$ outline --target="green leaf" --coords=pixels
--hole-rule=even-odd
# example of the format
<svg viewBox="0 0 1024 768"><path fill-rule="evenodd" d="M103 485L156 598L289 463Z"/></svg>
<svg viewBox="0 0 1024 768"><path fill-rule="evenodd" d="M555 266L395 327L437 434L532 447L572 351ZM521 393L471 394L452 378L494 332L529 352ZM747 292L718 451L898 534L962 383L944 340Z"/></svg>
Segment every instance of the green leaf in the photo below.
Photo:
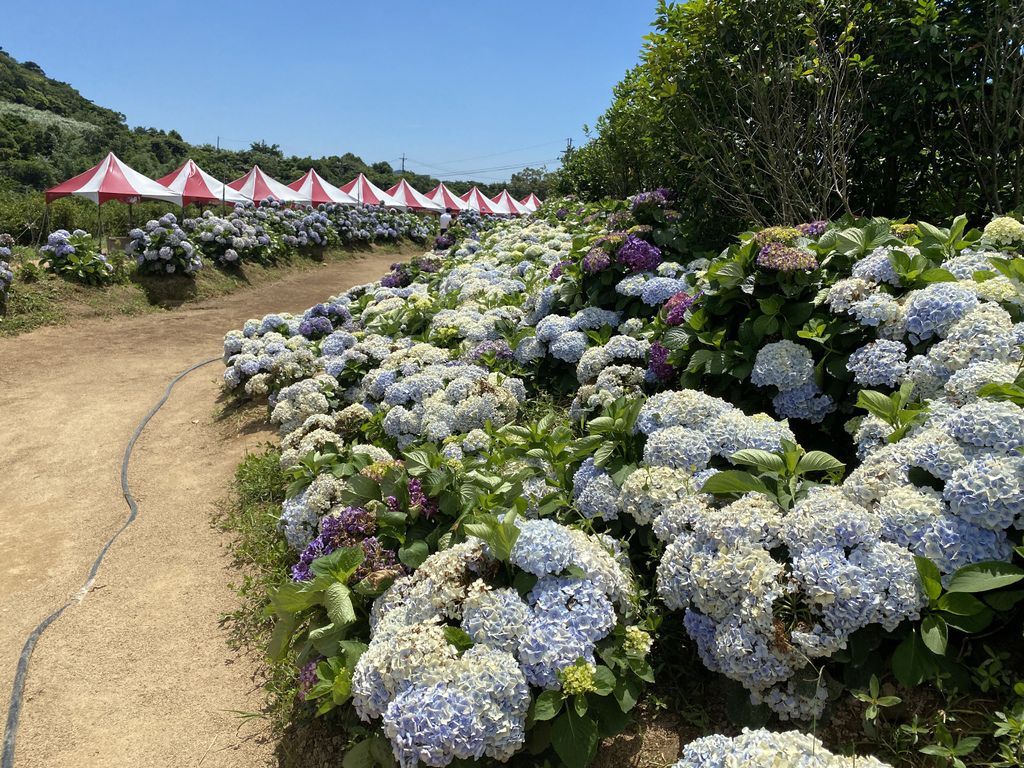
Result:
<svg viewBox="0 0 1024 768"><path fill-rule="evenodd" d="M866 410L884 421L891 424L895 416L895 407L890 397L880 392L869 390L861 390L858 394L856 406Z"/></svg>
<svg viewBox="0 0 1024 768"><path fill-rule="evenodd" d="M587 768L595 758L598 741L597 725L588 717L578 715L573 708L567 708L552 725L552 744L558 756L568 768Z"/></svg>
<svg viewBox="0 0 1024 768"><path fill-rule="evenodd" d="M455 647L460 653L472 647L474 643L470 635L465 631L458 627L448 625L444 627L443 633L447 642Z"/></svg>
<svg viewBox="0 0 1024 768"><path fill-rule="evenodd" d="M534 720L538 721L551 720L561 711L563 702L563 695L560 691L552 690L546 690L539 695L534 704Z"/></svg>
<svg viewBox="0 0 1024 768"><path fill-rule="evenodd" d="M801 474L809 472L832 472L842 470L846 465L829 454L822 451L815 450L805 453L799 460L796 467L796 473Z"/></svg>
<svg viewBox="0 0 1024 768"><path fill-rule="evenodd" d="M926 593L930 600L936 600L942 592L941 573L932 561L925 557L915 556L914 558L921 581Z"/></svg>
<svg viewBox="0 0 1024 768"><path fill-rule="evenodd" d="M603 665L598 665L594 674L595 688L595 693L600 696L605 696L613 692L616 686L616 679L614 674L611 669Z"/></svg>
<svg viewBox="0 0 1024 768"><path fill-rule="evenodd" d="M336 581L346 583L362 563L365 558L365 552L361 546L354 546L341 548L330 554L315 560L311 563L311 571L317 575L329 575Z"/></svg>
<svg viewBox="0 0 1024 768"><path fill-rule="evenodd" d="M418 568L426 559L429 555L429 548L426 542L421 540L417 540L409 543L399 549L398 554L399 560L405 565L412 569Z"/></svg>
<svg viewBox="0 0 1024 768"><path fill-rule="evenodd" d="M282 584L270 594L271 605L278 615L289 613L297 613L310 607L318 601L315 593L303 589L303 585L290 581Z"/></svg>
<svg viewBox="0 0 1024 768"><path fill-rule="evenodd" d="M945 613L957 616L973 616L982 613L986 610L985 604L970 594L964 593L948 593L941 596L936 603L936 607Z"/></svg>
<svg viewBox="0 0 1024 768"><path fill-rule="evenodd" d="M753 466L765 471L779 472L780 474L784 469L783 460L777 455L768 451L757 449L743 449L732 454L729 458L735 464Z"/></svg>
<svg viewBox="0 0 1024 768"><path fill-rule="evenodd" d="M892 657L892 668L895 676L901 685L910 688L919 684L932 675L936 669L934 659L930 651L926 648L917 632L911 632L897 648Z"/></svg>
<svg viewBox="0 0 1024 768"><path fill-rule="evenodd" d="M275 661L279 661L284 659L291 642L292 637L297 627L298 623L297 617L293 615L287 615L280 618L274 626L268 646L267 652L269 657Z"/></svg>
<svg viewBox="0 0 1024 768"><path fill-rule="evenodd" d="M1017 583L1024 579L1024 569L1012 564L1000 561L987 561L966 566L956 571L951 578L947 591L972 593L983 592L997 589Z"/></svg>
<svg viewBox="0 0 1024 768"><path fill-rule="evenodd" d="M740 495L752 491L769 494L769 488L758 478L750 473L736 470L726 470L716 473L707 479L700 490L705 493L728 495L733 494Z"/></svg>
<svg viewBox="0 0 1024 768"><path fill-rule="evenodd" d="M945 621L939 616L933 614L924 617L920 628L922 639L926 647L935 654L941 656L945 655L948 641L948 629Z"/></svg>
<svg viewBox="0 0 1024 768"><path fill-rule="evenodd" d="M1024 591L1020 590L998 592L985 596L985 601L994 609L998 611L1009 611L1019 602L1024 598Z"/></svg>
<svg viewBox="0 0 1024 768"><path fill-rule="evenodd" d="M614 697L623 712L630 712L636 704L642 691L642 685L636 680L628 678L620 681L613 692Z"/></svg>
<svg viewBox="0 0 1024 768"><path fill-rule="evenodd" d="M349 588L344 583L336 582L327 588L324 594L324 603L329 617L336 626L342 627L352 623L357 619L352 602Z"/></svg>

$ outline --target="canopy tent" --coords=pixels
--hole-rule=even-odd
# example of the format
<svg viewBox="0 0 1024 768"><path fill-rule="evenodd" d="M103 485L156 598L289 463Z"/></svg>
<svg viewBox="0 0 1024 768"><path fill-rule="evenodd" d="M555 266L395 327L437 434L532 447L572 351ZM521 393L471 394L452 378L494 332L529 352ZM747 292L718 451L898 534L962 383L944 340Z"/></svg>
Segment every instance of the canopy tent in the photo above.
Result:
<svg viewBox="0 0 1024 768"><path fill-rule="evenodd" d="M193 203L216 203L220 202L233 204L251 202L249 198L224 184L200 168L193 160L189 159L182 166L157 181L182 196L183 207Z"/></svg>
<svg viewBox="0 0 1024 768"><path fill-rule="evenodd" d="M528 215L533 212L526 206L513 198L507 189L503 189L499 194L492 199L493 203L504 205L514 215Z"/></svg>
<svg viewBox="0 0 1024 768"><path fill-rule="evenodd" d="M387 190L387 194L404 203L409 210L439 213L443 212L445 207L419 192L414 188L404 178Z"/></svg>
<svg viewBox="0 0 1024 768"><path fill-rule="evenodd" d="M110 200L117 200L131 204L143 199L159 200L179 205L183 202L181 194L172 190L132 169L117 157L114 153L110 152L98 165L56 186L45 191L45 199L47 203L61 197L72 196L84 197L100 205Z"/></svg>
<svg viewBox="0 0 1024 768"><path fill-rule="evenodd" d="M468 205L454 193L442 182L425 196L441 205L446 209L449 209L454 212L462 211L467 209Z"/></svg>
<svg viewBox="0 0 1024 768"><path fill-rule="evenodd" d="M527 197L520 201L522 205L526 206L532 212L537 210L542 204L542 202L534 193L530 193Z"/></svg>
<svg viewBox="0 0 1024 768"><path fill-rule="evenodd" d="M254 165L252 169L244 176L231 182L227 186L240 192L255 202L258 203L269 198L288 203L311 203L311 199L268 176L258 165Z"/></svg>
<svg viewBox="0 0 1024 768"><path fill-rule="evenodd" d="M337 204L354 206L358 204L357 199L323 179L312 167L301 177L287 186L292 190L302 195L314 205L325 204Z"/></svg>
<svg viewBox="0 0 1024 768"><path fill-rule="evenodd" d="M487 215L510 215L511 213L507 207L494 202L488 198L475 185L466 193L460 197L468 206L471 209Z"/></svg>
<svg viewBox="0 0 1024 768"><path fill-rule="evenodd" d="M353 196L361 203L367 205L378 205L405 210L407 206L372 183L363 173L359 173L356 178L341 187L343 191Z"/></svg>

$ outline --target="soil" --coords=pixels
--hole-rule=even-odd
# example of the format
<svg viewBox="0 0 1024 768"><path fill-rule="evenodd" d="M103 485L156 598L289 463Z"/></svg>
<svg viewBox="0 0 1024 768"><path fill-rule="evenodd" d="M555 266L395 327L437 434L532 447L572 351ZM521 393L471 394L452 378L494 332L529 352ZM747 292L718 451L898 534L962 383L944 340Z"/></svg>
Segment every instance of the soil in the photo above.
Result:
<svg viewBox="0 0 1024 768"><path fill-rule="evenodd" d="M242 715L260 711L263 700L257 660L229 651L219 619L237 605L225 538L209 524L228 492L235 468L243 456L274 436L265 426L246 427L217 417L221 366L215 363L186 376L142 434L131 462L129 480L141 514L110 550L90 592L46 631L35 649L26 685L15 763L16 768L154 766L257 767L275 764L274 746L260 718ZM299 311L347 287L377 279L409 251L359 257L170 312L114 319L90 319L0 340L0 722L4 721L18 655L33 627L78 591L97 552L126 519L127 508L118 483L123 450L135 427L162 394L170 379L193 363L219 355L224 332L271 311Z"/></svg>

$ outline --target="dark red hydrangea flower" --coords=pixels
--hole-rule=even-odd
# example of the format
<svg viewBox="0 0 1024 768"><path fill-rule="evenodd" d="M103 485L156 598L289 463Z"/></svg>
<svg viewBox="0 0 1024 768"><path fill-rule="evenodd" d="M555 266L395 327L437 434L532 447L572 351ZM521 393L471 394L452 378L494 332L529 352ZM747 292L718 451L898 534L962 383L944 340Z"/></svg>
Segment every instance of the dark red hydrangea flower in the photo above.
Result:
<svg viewBox="0 0 1024 768"><path fill-rule="evenodd" d="M685 313L690 309L700 296L700 291L692 296L685 291L681 291L669 299L664 306L666 313L666 321L668 325L675 326L681 325L685 319Z"/></svg>

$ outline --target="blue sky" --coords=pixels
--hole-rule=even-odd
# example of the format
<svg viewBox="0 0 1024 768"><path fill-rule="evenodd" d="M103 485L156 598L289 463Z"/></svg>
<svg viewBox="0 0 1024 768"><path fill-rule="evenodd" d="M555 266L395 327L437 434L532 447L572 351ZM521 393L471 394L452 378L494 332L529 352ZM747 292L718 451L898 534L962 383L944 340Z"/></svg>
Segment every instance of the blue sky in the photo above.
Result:
<svg viewBox="0 0 1024 768"><path fill-rule="evenodd" d="M369 162L387 160L397 167L404 152L408 169L446 178L506 179L513 170L503 166L547 164L551 169L569 136L580 144L583 123L591 124L610 102L612 87L637 60L655 12L656 0L385 0L323 3L233 2L180 3L126 0L91 3L36 0L6 4L0 43L16 59L36 61L51 77L68 82L95 103L125 113L128 124L178 130L187 141L214 143L220 134L222 147L243 148L256 139L279 144L286 153L317 156L351 151Z"/></svg>

